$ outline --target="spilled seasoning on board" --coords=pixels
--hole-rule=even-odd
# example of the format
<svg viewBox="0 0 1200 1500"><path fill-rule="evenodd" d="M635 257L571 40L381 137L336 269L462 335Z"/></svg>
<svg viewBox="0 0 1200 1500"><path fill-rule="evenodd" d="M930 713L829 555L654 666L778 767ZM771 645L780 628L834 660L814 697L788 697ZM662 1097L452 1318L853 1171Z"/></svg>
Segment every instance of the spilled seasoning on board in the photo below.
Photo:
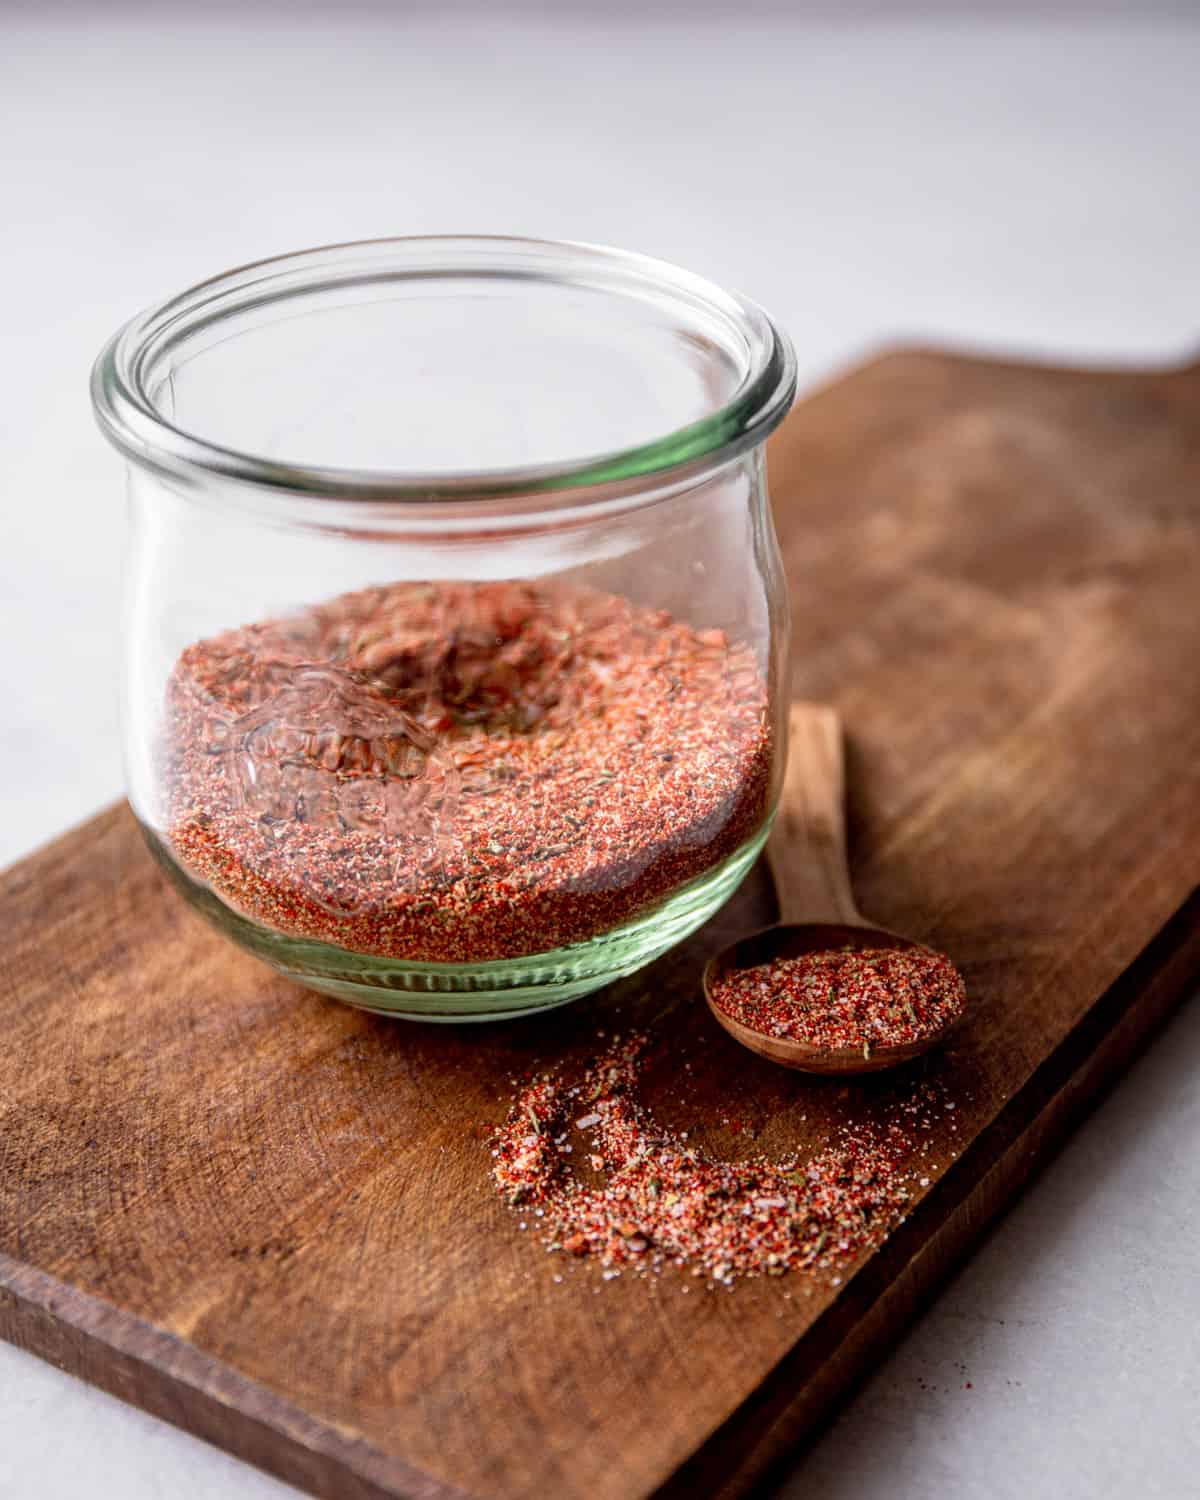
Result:
<svg viewBox="0 0 1200 1500"><path fill-rule="evenodd" d="M742 1277L835 1272L881 1242L902 1218L918 1184L913 1181L920 1152L916 1140L926 1103L915 1094L884 1121L841 1126L826 1146L812 1155L723 1161L656 1123L635 1094L649 1043L643 1032L615 1040L575 1081L561 1075L537 1078L520 1091L492 1142L492 1176L497 1189L526 1224L535 1219L550 1251L598 1260L606 1277L624 1269L648 1275L671 1265L725 1286ZM571 1129L586 1136L585 1157L597 1181L589 1185L574 1169Z"/></svg>

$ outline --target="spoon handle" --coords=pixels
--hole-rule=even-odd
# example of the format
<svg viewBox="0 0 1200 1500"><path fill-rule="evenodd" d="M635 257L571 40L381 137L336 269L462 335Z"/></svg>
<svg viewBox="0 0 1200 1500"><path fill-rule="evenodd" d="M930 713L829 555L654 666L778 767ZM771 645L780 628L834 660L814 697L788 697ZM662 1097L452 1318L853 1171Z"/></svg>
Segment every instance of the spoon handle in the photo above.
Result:
<svg viewBox="0 0 1200 1500"><path fill-rule="evenodd" d="M826 705L793 703L789 718L790 750L780 804L766 850L776 888L781 924L826 923L864 925L855 905L848 871L844 813L844 763L841 724L837 713Z"/></svg>

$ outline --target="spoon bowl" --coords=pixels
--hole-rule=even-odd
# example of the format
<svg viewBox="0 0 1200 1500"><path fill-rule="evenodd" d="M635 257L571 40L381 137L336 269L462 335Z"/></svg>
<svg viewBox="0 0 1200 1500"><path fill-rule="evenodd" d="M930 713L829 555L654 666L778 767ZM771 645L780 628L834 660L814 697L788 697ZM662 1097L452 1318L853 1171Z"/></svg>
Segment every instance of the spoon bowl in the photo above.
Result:
<svg viewBox="0 0 1200 1500"><path fill-rule="evenodd" d="M797 1039L774 1036L748 1027L723 1011L712 999L716 986L728 973L817 952L841 949L901 949L929 953L929 947L867 922L855 906L847 865L843 810L844 780L841 726L836 712L825 706L797 702L790 710L790 755L780 806L766 849L776 886L781 921L726 946L707 963L703 977L704 993L711 1012L728 1033L752 1051L786 1067L819 1074L847 1075L878 1071L908 1062L942 1042L961 1018L959 1014L911 1042L832 1048Z"/></svg>

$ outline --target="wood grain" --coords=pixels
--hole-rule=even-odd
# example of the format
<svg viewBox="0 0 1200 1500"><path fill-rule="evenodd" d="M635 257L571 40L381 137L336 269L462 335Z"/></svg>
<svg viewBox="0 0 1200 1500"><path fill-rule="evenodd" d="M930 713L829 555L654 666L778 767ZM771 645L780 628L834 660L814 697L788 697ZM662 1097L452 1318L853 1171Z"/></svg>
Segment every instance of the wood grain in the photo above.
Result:
<svg viewBox="0 0 1200 1500"><path fill-rule="evenodd" d="M796 694L836 704L849 731L850 849L855 891L870 919L946 950L965 972L974 1005L950 1047L899 1079L811 1080L754 1059L718 1029L699 998L698 976L709 954L775 915L761 869L703 933L642 976L536 1023L454 1030L387 1023L295 989L221 943L169 894L123 810L106 813L0 878L5 959L0 980L0 1333L324 1497L735 1497L815 1421L892 1337L1185 989L1200 962L1200 701L1195 663L1200 659L1200 373L1065 372L908 351L879 359L798 407L772 447L773 488L793 599ZM608 1281L544 1253L489 1190L487 1132L505 1110L513 1076L588 1052L593 1038L670 1002L646 1085L650 1107L717 1151L751 1149L724 1121L749 1123L757 1150L818 1144L837 1120L885 1113L921 1078L956 1101L926 1140L930 1187L894 1236L838 1288L784 1277L708 1294L678 1278Z"/></svg>

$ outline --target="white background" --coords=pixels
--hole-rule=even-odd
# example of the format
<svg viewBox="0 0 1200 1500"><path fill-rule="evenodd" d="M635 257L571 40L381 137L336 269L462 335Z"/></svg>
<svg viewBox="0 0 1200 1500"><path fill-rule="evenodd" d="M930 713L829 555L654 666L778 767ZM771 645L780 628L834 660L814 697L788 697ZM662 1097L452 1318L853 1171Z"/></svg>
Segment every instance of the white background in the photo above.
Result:
<svg viewBox="0 0 1200 1500"><path fill-rule="evenodd" d="M0 699L0 863L14 859L119 794L115 624L123 528L119 465L90 426L87 369L103 338L138 307L235 263L310 244L386 234L476 230L601 240L673 259L756 297L791 330L807 385L882 342L918 338L1091 360L1170 361L1200 351L1200 18L1085 19L1086 4L997 21L961 20L945 5L916 20L855 3L853 21L740 3L702 15L684 2L590 16L586 4L417 19L407 7L20 7L0 0ZM1200 1019L1195 1006L1174 1025L803 1462L783 1493L839 1500L906 1497L1184 1497L1200 1491L1196 1250L1200 1232ZM0 1497L245 1497L291 1493L238 1463L6 1347L0 1349Z"/></svg>

